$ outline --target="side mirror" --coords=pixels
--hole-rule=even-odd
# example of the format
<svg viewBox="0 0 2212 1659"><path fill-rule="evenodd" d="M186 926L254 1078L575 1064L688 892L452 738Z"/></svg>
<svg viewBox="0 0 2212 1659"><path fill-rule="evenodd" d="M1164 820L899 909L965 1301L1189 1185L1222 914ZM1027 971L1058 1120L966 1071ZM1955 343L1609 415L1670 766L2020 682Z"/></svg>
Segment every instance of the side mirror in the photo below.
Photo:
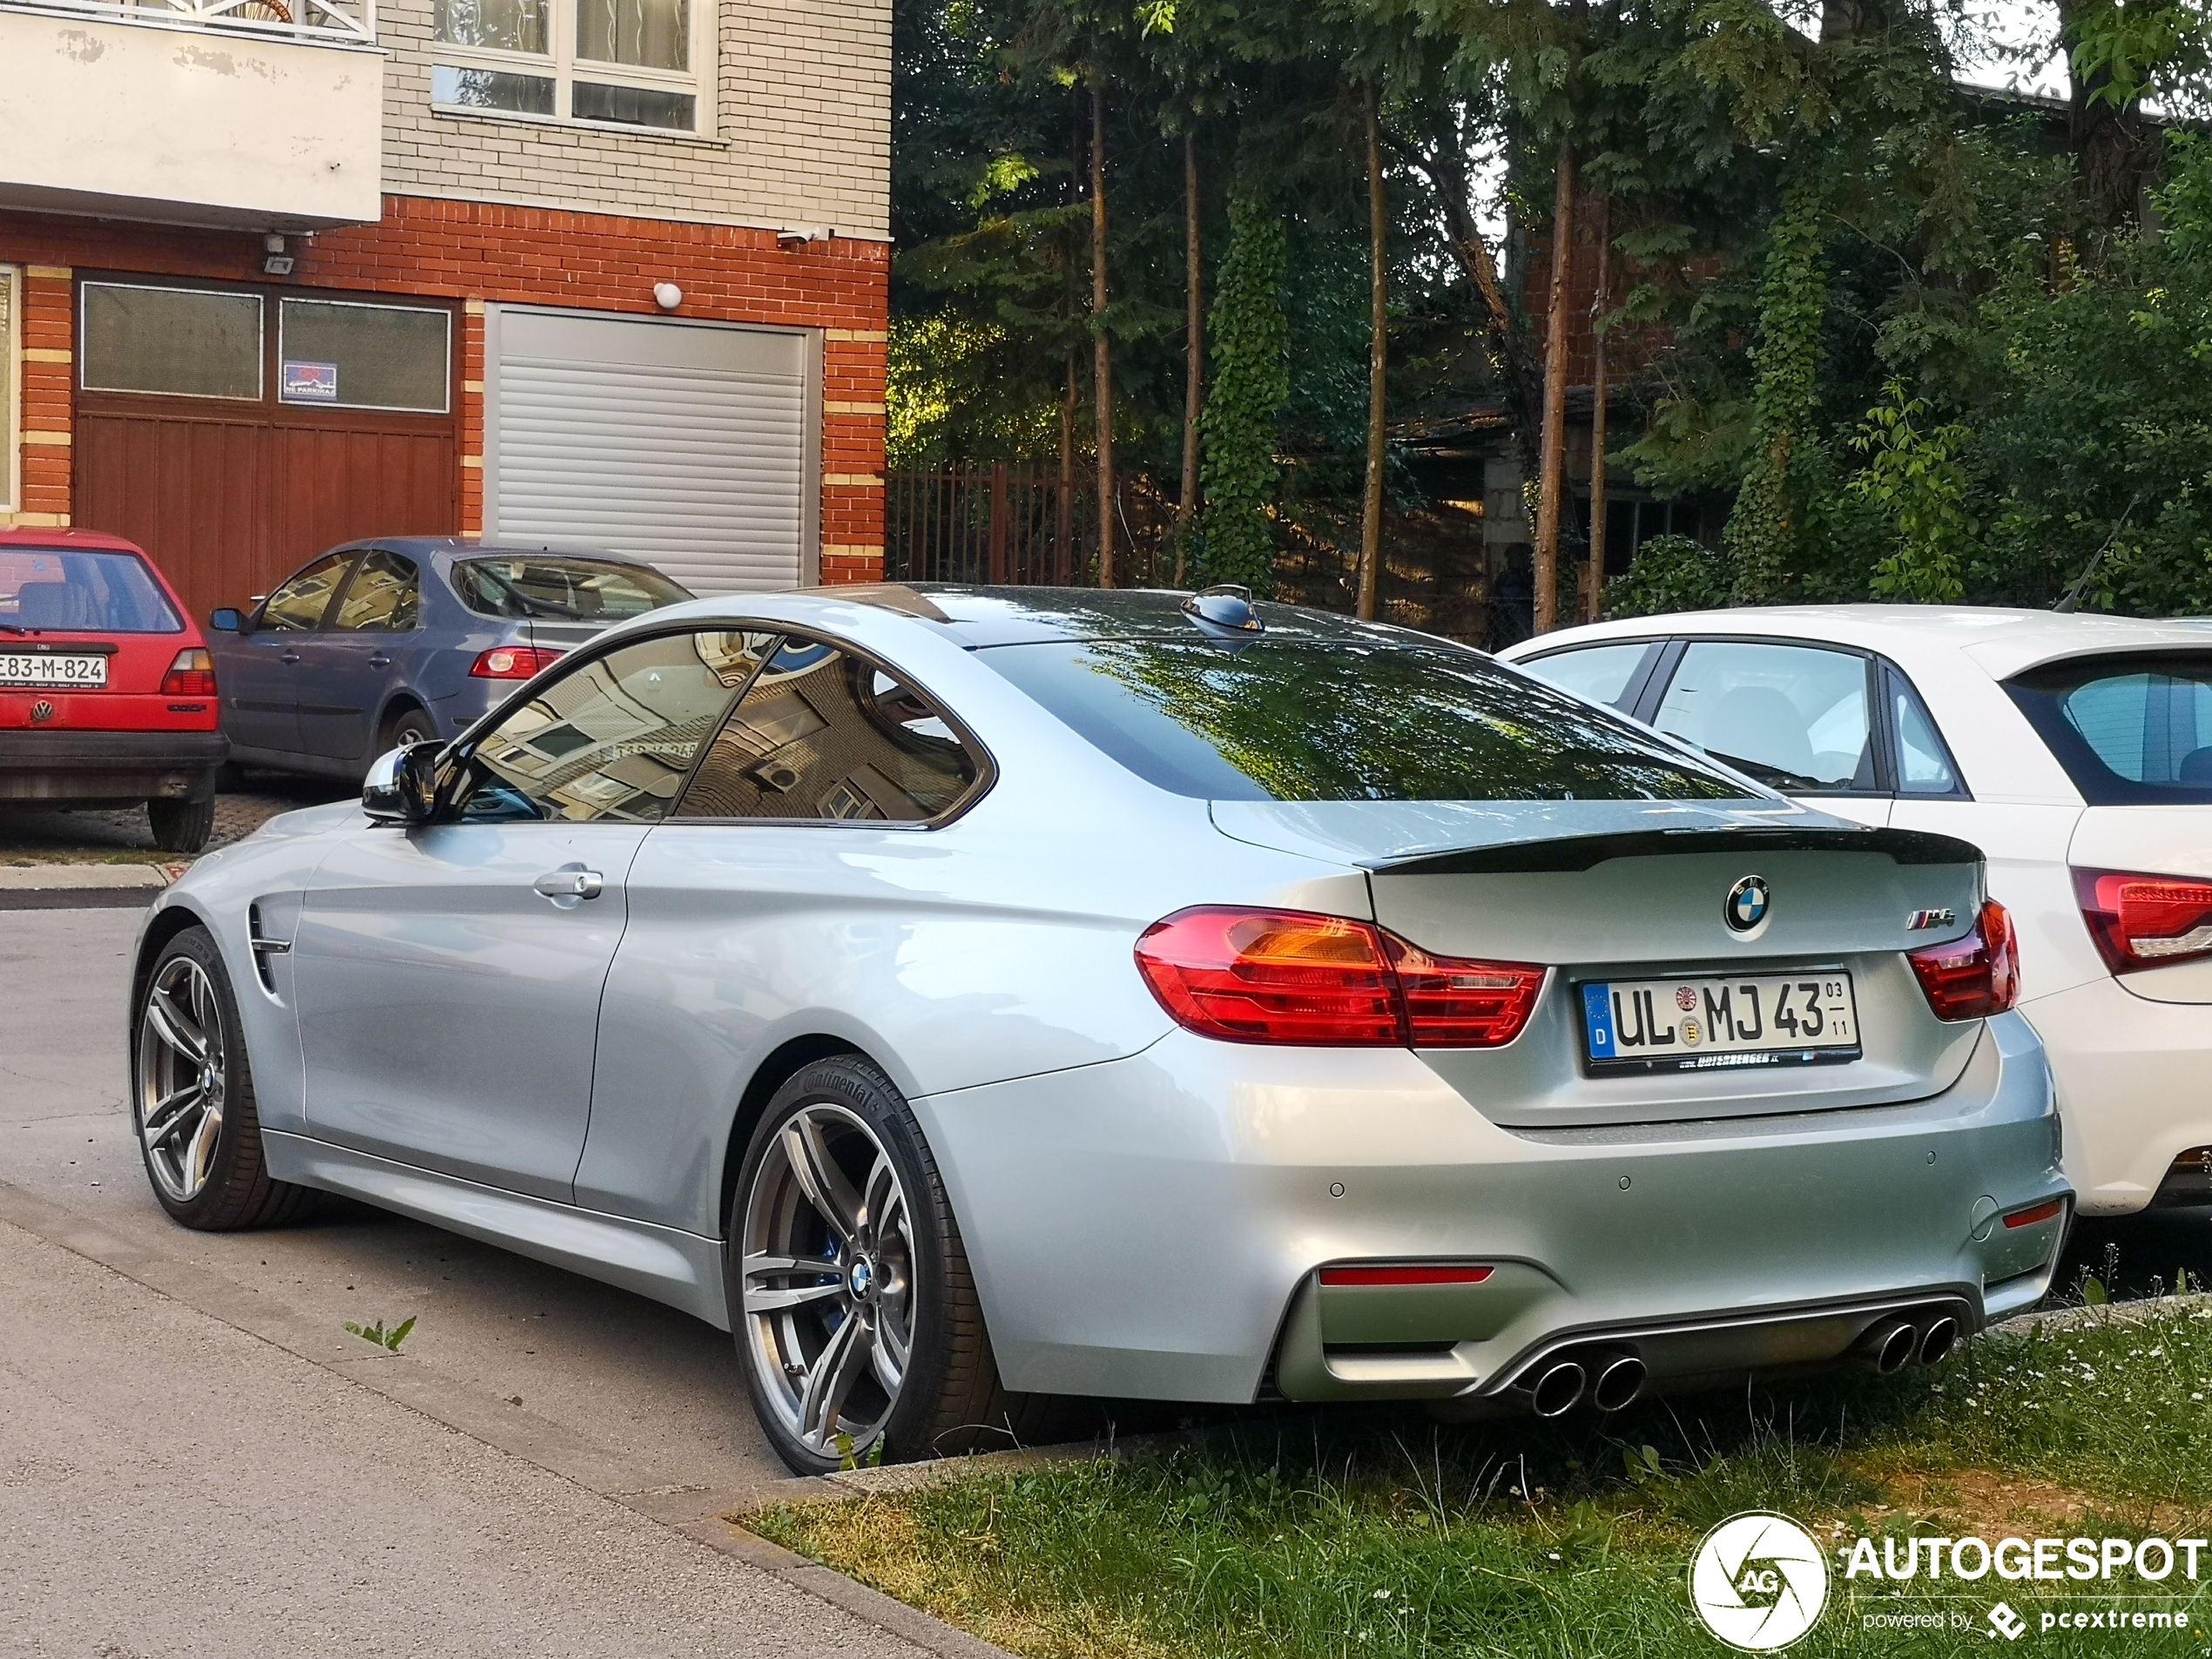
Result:
<svg viewBox="0 0 2212 1659"><path fill-rule="evenodd" d="M444 745L433 739L402 745L381 756L371 766L362 784L363 808L373 823L413 826L428 822L436 806L436 758Z"/></svg>
<svg viewBox="0 0 2212 1659"><path fill-rule="evenodd" d="M244 620L241 612L234 607L223 607L213 610L209 616L209 624L212 629L224 632L236 633L243 631Z"/></svg>

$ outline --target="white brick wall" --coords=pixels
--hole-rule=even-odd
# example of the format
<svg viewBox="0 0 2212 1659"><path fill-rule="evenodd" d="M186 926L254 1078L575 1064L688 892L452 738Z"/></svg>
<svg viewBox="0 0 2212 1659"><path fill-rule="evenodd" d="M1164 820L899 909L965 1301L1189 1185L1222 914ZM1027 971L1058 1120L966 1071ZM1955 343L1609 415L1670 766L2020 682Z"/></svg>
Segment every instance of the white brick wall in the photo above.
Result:
<svg viewBox="0 0 2212 1659"><path fill-rule="evenodd" d="M433 113L429 98L433 0L379 0L380 39L393 54L385 81L384 187L390 193L528 203L577 210L775 227L828 225L843 235L883 239L887 237L891 0L720 0L716 138L629 134L554 124Z"/></svg>

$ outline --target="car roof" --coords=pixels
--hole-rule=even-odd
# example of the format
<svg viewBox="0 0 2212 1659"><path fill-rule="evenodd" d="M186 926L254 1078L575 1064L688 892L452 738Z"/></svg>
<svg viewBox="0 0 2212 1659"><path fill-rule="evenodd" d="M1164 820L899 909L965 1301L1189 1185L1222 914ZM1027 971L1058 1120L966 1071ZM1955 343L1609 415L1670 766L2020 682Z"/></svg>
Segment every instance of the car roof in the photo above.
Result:
<svg viewBox="0 0 2212 1659"><path fill-rule="evenodd" d="M1897 658L1945 647L1962 651L1993 678L2002 680L2040 664L2080 656L2179 649L2212 652L2212 631L2201 624L2021 609L1898 604L1847 604L1757 607L1624 618L1524 641L1509 653L1517 660L1560 646L1671 634L1805 637L1850 645Z"/></svg>
<svg viewBox="0 0 2212 1659"><path fill-rule="evenodd" d="M1181 607L1189 595L1182 590L1133 589L1114 590L914 583L841 585L806 590L831 602L864 605L910 616L970 648L1061 640L1143 637L1199 638L1197 626ZM1440 643L1436 637L1315 609L1262 601L1253 606L1263 625L1259 637L1351 643Z"/></svg>
<svg viewBox="0 0 2212 1659"><path fill-rule="evenodd" d="M482 556L538 554L592 559L651 569L650 560L601 547L545 538L519 537L483 538L453 536L360 536L326 550L334 553L375 547L435 562Z"/></svg>

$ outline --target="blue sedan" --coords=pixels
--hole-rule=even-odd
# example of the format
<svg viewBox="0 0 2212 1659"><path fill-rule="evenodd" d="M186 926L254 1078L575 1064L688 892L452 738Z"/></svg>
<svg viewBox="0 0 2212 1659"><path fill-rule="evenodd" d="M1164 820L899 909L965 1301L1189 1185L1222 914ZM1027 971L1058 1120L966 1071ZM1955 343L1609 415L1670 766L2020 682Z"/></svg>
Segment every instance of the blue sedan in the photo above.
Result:
<svg viewBox="0 0 2212 1659"><path fill-rule="evenodd" d="M535 545L491 545L456 537L385 537L348 543L315 558L245 613L223 607L209 618L223 723L234 761L286 770L358 779L377 755L409 742L451 738L466 729L545 665L613 624L692 597L651 565L615 554Z"/></svg>

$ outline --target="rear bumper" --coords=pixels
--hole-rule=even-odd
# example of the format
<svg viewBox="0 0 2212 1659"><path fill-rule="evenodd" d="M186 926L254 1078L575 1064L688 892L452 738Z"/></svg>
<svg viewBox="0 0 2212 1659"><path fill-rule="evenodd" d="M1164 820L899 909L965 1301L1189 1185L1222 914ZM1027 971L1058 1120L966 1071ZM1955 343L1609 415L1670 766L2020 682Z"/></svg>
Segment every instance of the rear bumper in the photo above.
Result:
<svg viewBox="0 0 2212 1659"><path fill-rule="evenodd" d="M2042 1037L2055 1078L2066 1129L2066 1165L2084 1214L2119 1215L2141 1210L2165 1190L2167 1203L2189 1203L2186 1170L2177 1186L2168 1186L2177 1157L2212 1144L2212 1004L2167 1003L2134 995L2109 975L2030 1001L2021 1008ZM2194 1203L2212 1199L2209 1185Z"/></svg>
<svg viewBox="0 0 2212 1659"><path fill-rule="evenodd" d="M213 792L215 773L229 757L228 741L220 732L115 732L67 730L53 731L0 731L0 801L136 801L158 799L204 799Z"/></svg>
<svg viewBox="0 0 2212 1659"><path fill-rule="evenodd" d="M1966 1331L2040 1300L2067 1220L2064 1208L2038 1224L2006 1229L1995 1217L2070 1192L2057 1167L2050 1076L2031 1028L2013 1015L1991 1021L1958 1083L1915 1104L1635 1128L1507 1131L1490 1123L1411 1052L1243 1049L1176 1033L1136 1058L915 1102L953 1194L1005 1380L1017 1390L1227 1401L1252 1399L1268 1379L1292 1399L1508 1399L1534 1360L1568 1344L1716 1327L1721 1339L1656 1343L1649 1361L1654 1385L1832 1365L1886 1309L1951 1307ZM1321 1266L1366 1261L1488 1264L1490 1278L1386 1309L1365 1289L1321 1288Z"/></svg>

